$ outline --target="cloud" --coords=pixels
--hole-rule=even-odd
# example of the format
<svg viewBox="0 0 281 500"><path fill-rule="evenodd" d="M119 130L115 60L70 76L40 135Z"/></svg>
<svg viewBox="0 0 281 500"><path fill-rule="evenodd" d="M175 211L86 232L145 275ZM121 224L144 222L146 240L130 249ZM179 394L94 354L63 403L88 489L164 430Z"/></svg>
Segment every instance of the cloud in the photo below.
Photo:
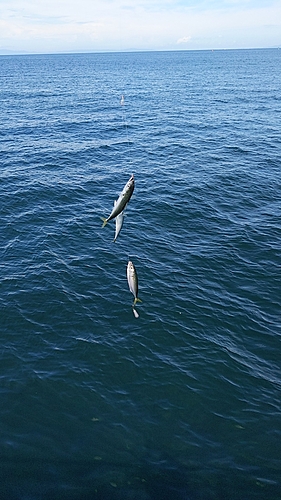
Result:
<svg viewBox="0 0 281 500"><path fill-rule="evenodd" d="M55 37L58 38L62 38L69 35L84 35L96 38L99 29L103 27L103 23L71 23L61 22L56 24L54 23L41 25L37 23L33 24L10 23L0 20L1 38L11 39L12 38L29 40L44 39Z"/></svg>
<svg viewBox="0 0 281 500"><path fill-rule="evenodd" d="M178 39L176 43L179 44L184 44L190 42L190 40L193 38L190 36L186 36L184 37L183 37L179 39Z"/></svg>

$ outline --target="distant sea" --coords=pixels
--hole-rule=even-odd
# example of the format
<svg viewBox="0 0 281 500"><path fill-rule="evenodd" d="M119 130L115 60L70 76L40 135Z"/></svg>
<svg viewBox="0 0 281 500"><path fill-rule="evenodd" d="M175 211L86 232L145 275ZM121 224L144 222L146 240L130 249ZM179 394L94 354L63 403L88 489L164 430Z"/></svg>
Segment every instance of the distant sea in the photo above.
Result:
<svg viewBox="0 0 281 500"><path fill-rule="evenodd" d="M0 198L1 202L0 315L1 320L0 499L9 500L279 500L281 492L281 49L198 51L0 56L1 142ZM135 178L135 190L124 213L124 225L114 244L115 220L102 227L102 217L108 217L116 200L132 173ZM129 259L136 265L139 288L138 319L132 311L133 296L128 287L126 269Z"/></svg>

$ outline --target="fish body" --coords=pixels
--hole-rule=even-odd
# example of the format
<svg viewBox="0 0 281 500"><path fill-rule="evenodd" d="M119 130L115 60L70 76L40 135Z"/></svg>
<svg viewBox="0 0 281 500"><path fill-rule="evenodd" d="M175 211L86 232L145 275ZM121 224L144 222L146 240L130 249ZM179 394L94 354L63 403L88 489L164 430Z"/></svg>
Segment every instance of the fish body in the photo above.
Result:
<svg viewBox="0 0 281 500"><path fill-rule="evenodd" d="M116 222L115 229L115 236L113 241L115 242L121 230L123 225L124 215L124 209L121 213L116 216L115 221ZM114 203L116 204L116 200Z"/></svg>
<svg viewBox="0 0 281 500"><path fill-rule="evenodd" d="M103 228L107 223L108 222L116 217L122 212L129 201L133 193L134 189L134 175L132 175L124 187L117 200L114 204L114 206L111 213L108 218L103 218L103 224Z"/></svg>
<svg viewBox="0 0 281 500"><path fill-rule="evenodd" d="M134 301L133 306L138 302L142 302L141 301L138 297L138 278L137 274L136 269L132 261L129 261L127 267L127 279L129 288L134 297Z"/></svg>

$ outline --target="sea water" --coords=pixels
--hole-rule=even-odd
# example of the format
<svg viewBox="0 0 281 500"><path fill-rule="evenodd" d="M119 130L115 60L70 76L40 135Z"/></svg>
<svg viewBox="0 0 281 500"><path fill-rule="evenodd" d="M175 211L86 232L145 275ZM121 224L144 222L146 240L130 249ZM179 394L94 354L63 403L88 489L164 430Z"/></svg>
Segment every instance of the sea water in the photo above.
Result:
<svg viewBox="0 0 281 500"><path fill-rule="evenodd" d="M281 484L281 222L281 79L281 51L277 49L255 50L199 51L0 56L1 209L0 314L1 327L0 492L4 500L73 500L225 500L280 499ZM115 243L115 221L102 228L102 217L107 217L131 173L135 178L135 191L125 211L124 225ZM134 318L126 274L128 259L133 261L138 274L140 302L136 306L140 318Z"/></svg>

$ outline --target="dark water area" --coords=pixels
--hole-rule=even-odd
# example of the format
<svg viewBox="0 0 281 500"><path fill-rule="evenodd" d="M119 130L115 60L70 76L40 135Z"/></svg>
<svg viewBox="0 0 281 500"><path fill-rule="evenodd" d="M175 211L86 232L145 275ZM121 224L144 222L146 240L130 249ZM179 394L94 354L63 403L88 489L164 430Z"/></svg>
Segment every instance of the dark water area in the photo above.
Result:
<svg viewBox="0 0 281 500"><path fill-rule="evenodd" d="M0 290L1 346L0 383L0 498L11 500L90 500L279 500L281 488L281 309L280 279L281 267L281 110L280 49L253 50L9 56L0 56L1 146L0 196L1 200ZM135 177L135 191L125 211L124 226L114 244L115 220L102 227L101 217L108 217L118 196L131 174ZM136 306L139 319L132 314L133 295L129 291L126 275L127 260L132 260L138 272L140 302Z"/></svg>

